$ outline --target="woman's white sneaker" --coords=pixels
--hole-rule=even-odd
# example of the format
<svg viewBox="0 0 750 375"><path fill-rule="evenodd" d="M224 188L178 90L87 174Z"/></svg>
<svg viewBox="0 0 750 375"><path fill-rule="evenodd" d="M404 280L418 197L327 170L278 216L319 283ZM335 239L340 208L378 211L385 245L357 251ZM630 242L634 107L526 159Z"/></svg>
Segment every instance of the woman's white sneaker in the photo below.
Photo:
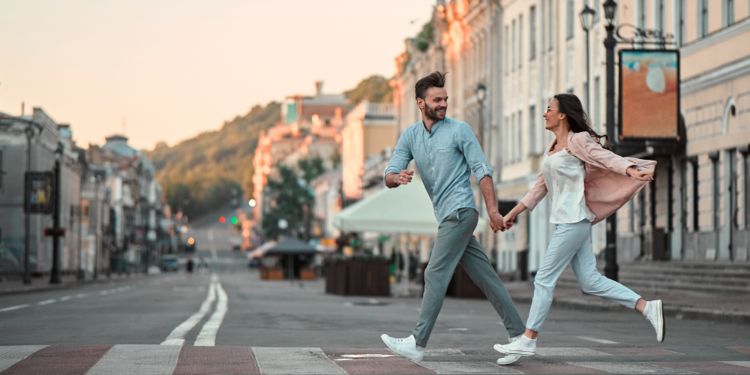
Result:
<svg viewBox="0 0 750 375"><path fill-rule="evenodd" d="M644 308L643 314L646 318L653 326L656 332L657 341L661 343L664 341L665 335L665 321L663 311L663 304L661 300L648 301L645 310Z"/></svg>
<svg viewBox="0 0 750 375"><path fill-rule="evenodd" d="M493 347L497 351L504 354L510 354L522 356L531 356L535 355L536 341L534 338L533 340L521 334L521 338L514 341L505 345L501 345L497 344Z"/></svg>
<svg viewBox="0 0 750 375"><path fill-rule="evenodd" d="M498 365L509 365L516 362L520 359L519 355L510 354L498 359L497 362ZM511 343L517 340L520 340L521 335L511 338L509 338L509 343Z"/></svg>
<svg viewBox="0 0 750 375"><path fill-rule="evenodd" d="M393 353L408 359L413 362L417 363L423 360L424 353L424 348L416 345L416 341L413 335L406 338L393 338L384 333L381 338L386 345Z"/></svg>

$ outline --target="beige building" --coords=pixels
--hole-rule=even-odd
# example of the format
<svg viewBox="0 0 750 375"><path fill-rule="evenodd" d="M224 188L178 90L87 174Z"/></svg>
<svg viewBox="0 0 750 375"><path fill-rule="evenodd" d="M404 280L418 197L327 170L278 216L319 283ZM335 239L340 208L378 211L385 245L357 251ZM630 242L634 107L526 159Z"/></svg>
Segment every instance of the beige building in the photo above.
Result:
<svg viewBox="0 0 750 375"><path fill-rule="evenodd" d="M395 118L392 103L372 103L364 101L350 111L346 118L345 125L341 132L342 140L342 170L343 192L347 200L362 198L363 178L365 170L364 166L366 159L378 155L385 149L396 145L393 135L395 128Z"/></svg>

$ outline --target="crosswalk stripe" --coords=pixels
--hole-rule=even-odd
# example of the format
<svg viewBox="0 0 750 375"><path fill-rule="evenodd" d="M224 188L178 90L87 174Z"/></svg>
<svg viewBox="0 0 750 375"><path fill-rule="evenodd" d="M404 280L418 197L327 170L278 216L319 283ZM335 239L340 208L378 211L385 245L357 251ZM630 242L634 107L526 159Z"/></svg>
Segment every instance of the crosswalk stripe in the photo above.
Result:
<svg viewBox="0 0 750 375"><path fill-rule="evenodd" d="M524 373L507 367L503 367L491 362L464 362L422 361L419 365L433 371L437 374L503 374L522 374Z"/></svg>
<svg viewBox="0 0 750 375"><path fill-rule="evenodd" d="M28 345L26 346L8 346L0 347L0 371L3 371L37 351L42 349L46 347L46 345Z"/></svg>
<svg viewBox="0 0 750 375"><path fill-rule="evenodd" d="M188 319L175 328L161 345L175 345L179 346L183 345L185 340L184 337L194 326L200 322L210 309L216 297L214 277L212 279L207 296L200 308L199 311L190 316Z"/></svg>
<svg viewBox="0 0 750 375"><path fill-rule="evenodd" d="M541 356L578 356L582 357L611 356L610 354L587 348L573 347L562 347L552 348L546 347L548 348L536 348L536 355Z"/></svg>
<svg viewBox="0 0 750 375"><path fill-rule="evenodd" d="M577 338L589 341L605 344L618 344L618 342L610 341L611 340L599 339L590 337L582 336L577 336Z"/></svg>
<svg viewBox="0 0 750 375"><path fill-rule="evenodd" d="M214 312L209 319L203 326L194 344L196 346L214 346L215 344L217 334L228 308L228 297L220 282L217 279L215 286L218 296L218 301Z"/></svg>
<svg viewBox="0 0 750 375"><path fill-rule="evenodd" d="M750 368L750 361L722 361L722 363L733 365L737 366L746 367Z"/></svg>
<svg viewBox="0 0 750 375"><path fill-rule="evenodd" d="M636 362L569 362L569 364L577 366L589 368L614 374L699 374L695 372L683 369L677 369L653 364Z"/></svg>
<svg viewBox="0 0 750 375"><path fill-rule="evenodd" d="M303 348L305 347L291 348L253 347L252 349L261 373L270 375L279 374L348 374L342 368L328 358L326 354L319 348Z"/></svg>
<svg viewBox="0 0 750 375"><path fill-rule="evenodd" d="M90 375L106 375L129 374L152 375L171 375L177 364L181 347L177 346L133 345L115 345L99 360L100 361L85 374Z"/></svg>
<svg viewBox="0 0 750 375"><path fill-rule="evenodd" d="M251 347L237 347L233 346L211 347L183 346L180 355L178 363L172 375L222 374L260 374L258 367L251 351Z"/></svg>
<svg viewBox="0 0 750 375"><path fill-rule="evenodd" d="M50 373L50 369L54 369L54 374L83 374L90 369L105 355L112 345L79 345L77 346L49 346L37 351L3 371L3 375L30 374L39 374Z"/></svg>

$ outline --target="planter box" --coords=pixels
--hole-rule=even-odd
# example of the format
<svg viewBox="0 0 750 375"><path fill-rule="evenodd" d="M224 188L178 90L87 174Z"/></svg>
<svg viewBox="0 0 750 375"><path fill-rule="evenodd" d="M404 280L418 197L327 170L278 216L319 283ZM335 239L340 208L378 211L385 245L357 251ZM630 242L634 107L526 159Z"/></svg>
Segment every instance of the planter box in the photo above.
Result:
<svg viewBox="0 0 750 375"><path fill-rule="evenodd" d="M284 270L276 269L271 269L261 268L260 275L261 280L284 280Z"/></svg>
<svg viewBox="0 0 750 375"><path fill-rule="evenodd" d="M446 294L447 297L475 299L487 299L481 290L471 279L468 274L464 269L462 265L459 264L456 268L447 289ZM422 272L423 276L426 268L426 264L422 266ZM424 292L424 277L423 279L423 294Z"/></svg>
<svg viewBox="0 0 750 375"><path fill-rule="evenodd" d="M316 280L316 273L314 269L301 269L300 272L300 279L303 280L307 280L312 281Z"/></svg>
<svg viewBox="0 0 750 375"><path fill-rule="evenodd" d="M390 296L390 262L386 260L370 260L348 259L346 260L333 260L326 263L326 293L330 294L364 296Z"/></svg>

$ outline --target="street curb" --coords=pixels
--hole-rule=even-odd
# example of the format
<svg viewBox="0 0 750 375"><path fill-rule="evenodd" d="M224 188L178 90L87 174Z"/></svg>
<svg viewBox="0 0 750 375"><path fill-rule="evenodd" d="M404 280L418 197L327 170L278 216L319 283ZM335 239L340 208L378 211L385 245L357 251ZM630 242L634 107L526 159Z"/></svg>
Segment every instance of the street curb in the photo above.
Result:
<svg viewBox="0 0 750 375"><path fill-rule="evenodd" d="M18 289L4 290L0 289L0 296L33 293L60 290L65 290L74 289L93 284L102 284L123 281L131 281L144 279L148 275L135 275L119 278L105 278L94 280L77 281L65 283L58 285L48 285L40 287L23 287Z"/></svg>

